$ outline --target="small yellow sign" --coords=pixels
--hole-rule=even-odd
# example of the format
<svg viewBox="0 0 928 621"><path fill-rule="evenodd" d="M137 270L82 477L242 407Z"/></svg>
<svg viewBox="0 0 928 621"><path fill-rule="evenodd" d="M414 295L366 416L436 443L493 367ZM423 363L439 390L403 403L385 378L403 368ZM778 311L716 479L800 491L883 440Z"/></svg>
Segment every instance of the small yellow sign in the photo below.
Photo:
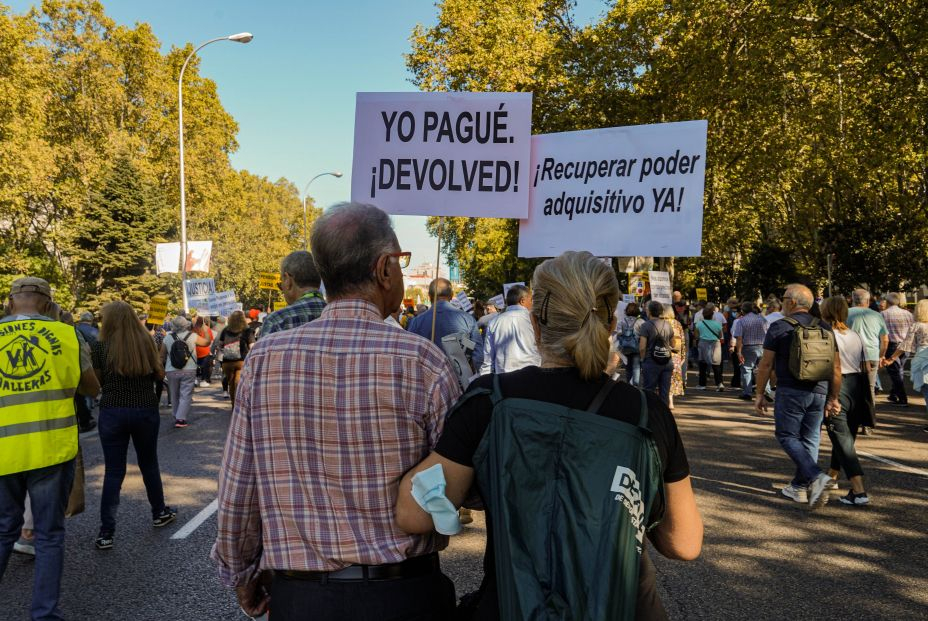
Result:
<svg viewBox="0 0 928 621"><path fill-rule="evenodd" d="M696 288L697 301L708 301L708 296L706 288Z"/></svg>
<svg viewBox="0 0 928 621"><path fill-rule="evenodd" d="M278 286L280 282L280 274L273 272L261 272L259 275L259 289L264 290L278 290Z"/></svg>
<svg viewBox="0 0 928 621"><path fill-rule="evenodd" d="M169 302L167 295L158 295L152 297L149 304L148 323L157 324L163 323L166 316Z"/></svg>
<svg viewBox="0 0 928 621"><path fill-rule="evenodd" d="M275 312L287 306L287 302L284 300L275 300L273 303L273 309Z"/></svg>

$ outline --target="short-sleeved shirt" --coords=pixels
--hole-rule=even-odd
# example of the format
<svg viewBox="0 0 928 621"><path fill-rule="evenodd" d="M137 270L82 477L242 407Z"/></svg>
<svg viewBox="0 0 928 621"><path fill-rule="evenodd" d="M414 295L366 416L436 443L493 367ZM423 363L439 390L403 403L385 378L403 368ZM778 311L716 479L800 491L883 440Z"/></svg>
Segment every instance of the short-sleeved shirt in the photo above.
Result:
<svg viewBox="0 0 928 621"><path fill-rule="evenodd" d="M888 334L885 320L881 314L868 308L854 307L849 309L847 325L860 336L864 344L867 361L878 361L880 357L880 341L881 337Z"/></svg>
<svg viewBox="0 0 928 621"><path fill-rule="evenodd" d="M668 348L672 347L674 336L673 326L668 321L661 319L654 319L646 322L641 327L639 331L639 336L647 339L647 346L645 360L651 359L656 342L656 338L659 334L663 339L665 344Z"/></svg>
<svg viewBox="0 0 928 621"><path fill-rule="evenodd" d="M843 332L839 330L834 331L836 343L840 357L842 374L861 373L861 364L864 358L864 347L860 336L852 330L848 329Z"/></svg>
<svg viewBox="0 0 928 621"><path fill-rule="evenodd" d="M529 367L499 376L502 393L505 397L531 399L554 403L576 409L585 410L598 393L606 380L605 376L594 381L584 381L576 368L550 368ZM493 405L489 395L479 395L464 401L447 419L435 451L447 459L468 467L473 467L473 457L492 419ZM647 393L649 415L648 427L652 432L661 460L663 481L670 484L689 477L689 467L684 446L672 414L655 393ZM633 424L638 420L640 397L637 389L625 383L617 383L598 414ZM640 577L638 618L654 618L653 611L646 606L660 606L659 599L655 597L641 597L642 593L654 593L654 572L643 567ZM486 598L496 593L495 569L492 524L487 519L487 542L484 563ZM492 389L492 376L482 376L471 384L470 388ZM498 618L498 610L494 605L487 611L482 604L479 618L488 619ZM651 508L653 516L664 507L655 506Z"/></svg>
<svg viewBox="0 0 928 621"><path fill-rule="evenodd" d="M894 343L901 343L907 334L910 327L914 321L913 315L906 310L898 306L893 305L884 310L881 314L886 323L888 334L888 341Z"/></svg>
<svg viewBox="0 0 928 621"><path fill-rule="evenodd" d="M138 377L129 377L118 374L112 371L107 359L108 345L105 341L97 341L91 347L91 356L94 369L100 372L102 393L99 404L103 408L158 408L159 403L156 388L158 377L154 374Z"/></svg>
<svg viewBox="0 0 928 621"><path fill-rule="evenodd" d="M733 324L731 333L733 337L742 337L743 345L748 346L762 345L763 344L767 328L767 322L760 314L752 312L741 316L736 319Z"/></svg>
<svg viewBox="0 0 928 621"><path fill-rule="evenodd" d="M813 382L809 381L802 381L795 379L789 369L790 347L794 330L793 326L784 319L775 322L769 326L764 343L764 349L775 352L775 370L777 378L777 386L822 394L828 394L828 381ZM803 325L808 326L814 318L809 312L798 312L789 316ZM831 330L831 326L827 322L820 320L820 325L827 330Z"/></svg>
<svg viewBox="0 0 928 621"><path fill-rule="evenodd" d="M704 341L717 341L721 339L723 328L722 324L712 319L704 319L696 326L699 334L699 340Z"/></svg>

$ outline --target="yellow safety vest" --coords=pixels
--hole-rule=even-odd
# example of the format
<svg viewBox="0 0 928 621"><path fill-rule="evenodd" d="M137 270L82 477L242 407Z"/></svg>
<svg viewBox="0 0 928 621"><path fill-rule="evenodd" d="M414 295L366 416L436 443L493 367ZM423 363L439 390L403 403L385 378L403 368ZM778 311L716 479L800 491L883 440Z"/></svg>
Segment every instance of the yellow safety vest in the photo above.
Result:
<svg viewBox="0 0 928 621"><path fill-rule="evenodd" d="M0 475L22 472L65 462L75 457L78 449L74 396L80 381L80 344L74 327L58 322L42 319L24 319L0 323Z"/></svg>

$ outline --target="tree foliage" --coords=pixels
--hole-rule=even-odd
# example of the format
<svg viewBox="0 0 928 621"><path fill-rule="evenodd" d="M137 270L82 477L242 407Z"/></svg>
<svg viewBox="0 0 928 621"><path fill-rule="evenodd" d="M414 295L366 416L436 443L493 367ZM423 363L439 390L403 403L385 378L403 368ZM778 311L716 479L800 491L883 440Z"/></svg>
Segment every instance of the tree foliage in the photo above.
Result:
<svg viewBox="0 0 928 621"><path fill-rule="evenodd" d="M446 0L439 2L437 24L415 29L407 62L415 83L425 90L517 90L534 92L533 127L541 132L706 118L709 123L702 257L676 261L679 282L718 289L719 295L766 293L797 273L822 285L828 253L834 255L835 283L845 289L861 281L879 290L916 285L928 280L928 89L928 4L914 0L811 3L807 0L733 2L632 0L611 2L601 20L582 28L571 21L571 2L535 0ZM501 220L488 225L472 222L447 225L447 244L472 284L496 277L501 257L514 257L515 225ZM783 274L753 274L774 251ZM494 251L484 259L466 254L488 244Z"/></svg>
<svg viewBox="0 0 928 621"><path fill-rule="evenodd" d="M179 305L180 287L177 276L154 276L155 243L179 240L179 215L177 78L191 45L161 53L159 42L148 24L117 25L96 0L45 0L39 8L18 16L0 4L0 289L22 274L45 276L56 289L56 298L65 306L93 307L108 299L121 296L143 309L150 295L165 292ZM281 257L299 245L302 214L297 188L284 179L275 182L231 167L229 157L237 148L237 123L220 103L214 82L199 75L197 58L192 59L184 75L185 170L187 182L188 239L213 239L213 270L219 289L234 289L246 303L262 299L256 287L256 272L276 270Z"/></svg>

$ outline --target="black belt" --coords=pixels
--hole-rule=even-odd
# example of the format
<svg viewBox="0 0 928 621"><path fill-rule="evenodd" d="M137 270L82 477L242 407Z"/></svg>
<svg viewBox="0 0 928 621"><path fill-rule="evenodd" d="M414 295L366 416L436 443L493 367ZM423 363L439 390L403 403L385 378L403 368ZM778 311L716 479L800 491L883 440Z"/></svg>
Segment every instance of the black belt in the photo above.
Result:
<svg viewBox="0 0 928 621"><path fill-rule="evenodd" d="M274 572L290 579L322 582L331 581L374 581L393 580L416 577L438 572L440 568L438 553L432 553L395 563L376 565L351 565L340 570L332 571L306 571L284 570Z"/></svg>

